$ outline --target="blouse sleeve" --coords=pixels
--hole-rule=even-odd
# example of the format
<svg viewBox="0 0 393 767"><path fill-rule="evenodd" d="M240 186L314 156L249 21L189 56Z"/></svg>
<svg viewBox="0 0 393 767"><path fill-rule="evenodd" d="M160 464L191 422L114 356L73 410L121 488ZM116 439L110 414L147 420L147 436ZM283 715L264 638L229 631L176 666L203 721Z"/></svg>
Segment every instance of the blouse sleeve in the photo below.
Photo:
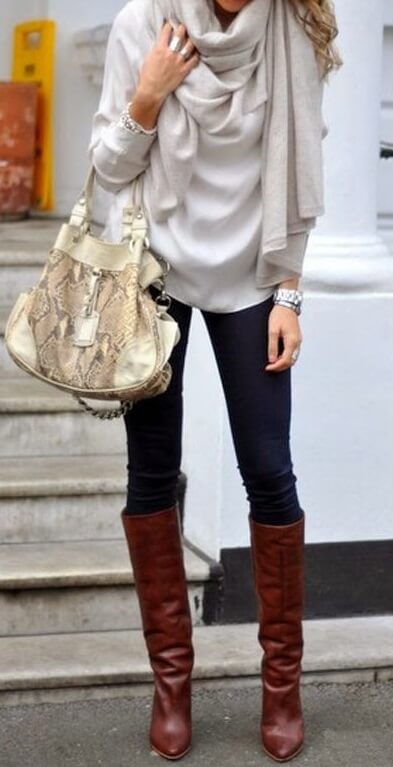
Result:
<svg viewBox="0 0 393 767"><path fill-rule="evenodd" d="M283 281L295 278L301 278L303 271L303 264L309 237L309 231L304 232L288 234L287 243L287 248L279 253L283 259L282 264L275 264L271 262L265 263L263 267L263 272L259 271L257 282L257 287L264 288L267 286L277 286Z"/></svg>
<svg viewBox="0 0 393 767"><path fill-rule="evenodd" d="M297 233L288 234L288 244L285 253L285 258L287 266L287 269L281 267L280 281L281 281L295 277L301 277L303 272L303 265L310 232L308 231ZM286 274L288 276L282 276Z"/></svg>
<svg viewBox="0 0 393 767"><path fill-rule="evenodd" d="M123 9L116 18L110 32L106 54L102 92L97 112L93 115L92 132L88 152L89 160L95 167L98 183L107 191L118 192L146 169L149 163L150 149L156 137L157 133L134 132L122 125L119 121L120 114L131 99L137 85L141 63L141 55L136 43L130 37L128 28L126 37L124 32Z"/></svg>

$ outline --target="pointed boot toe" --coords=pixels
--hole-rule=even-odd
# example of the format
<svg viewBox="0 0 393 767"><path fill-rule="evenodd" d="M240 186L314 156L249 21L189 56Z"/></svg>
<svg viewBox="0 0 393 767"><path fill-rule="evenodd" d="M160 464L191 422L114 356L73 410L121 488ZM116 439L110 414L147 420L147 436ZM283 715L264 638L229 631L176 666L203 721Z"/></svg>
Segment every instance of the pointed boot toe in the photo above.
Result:
<svg viewBox="0 0 393 767"><path fill-rule="evenodd" d="M170 701L168 696L164 696L158 692L154 694L152 717L150 731L150 743L153 750L164 758L172 760L180 759L190 750L192 738L191 721L191 681L185 677L182 690L181 680L178 680L177 694L181 701L181 705L176 705L175 701Z"/></svg>
<svg viewBox="0 0 393 767"><path fill-rule="evenodd" d="M296 721L292 719L291 721L285 721L271 725L266 724L262 724L261 729L261 737L263 748L266 754L276 761L281 762L289 761L302 751L304 744L304 729L302 719Z"/></svg>

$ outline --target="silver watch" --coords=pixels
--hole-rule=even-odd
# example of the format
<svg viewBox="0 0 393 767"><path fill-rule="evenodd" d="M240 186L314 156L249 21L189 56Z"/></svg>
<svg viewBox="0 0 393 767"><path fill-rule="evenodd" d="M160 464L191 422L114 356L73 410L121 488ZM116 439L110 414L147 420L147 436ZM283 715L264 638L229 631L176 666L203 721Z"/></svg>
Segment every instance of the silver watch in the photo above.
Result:
<svg viewBox="0 0 393 767"><path fill-rule="evenodd" d="M303 299L303 292L297 289L282 288L280 287L274 290L273 296L273 300L275 304L279 304L287 307L292 309L299 315L301 312L301 307Z"/></svg>

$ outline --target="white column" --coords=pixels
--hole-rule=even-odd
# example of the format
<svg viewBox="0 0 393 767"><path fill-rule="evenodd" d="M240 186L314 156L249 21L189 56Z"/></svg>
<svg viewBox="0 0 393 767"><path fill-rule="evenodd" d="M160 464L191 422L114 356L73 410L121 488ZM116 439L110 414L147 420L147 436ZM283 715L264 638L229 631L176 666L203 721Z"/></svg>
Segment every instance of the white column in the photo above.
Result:
<svg viewBox="0 0 393 767"><path fill-rule="evenodd" d="M325 112L331 133L326 140L325 167L327 212L312 238L306 261L304 284L306 297L302 323L304 339L301 357L293 370L293 390L292 449L301 501L307 514L307 541L337 541L385 539L393 537L392 491L393 429L392 387L393 379L393 355L390 347L393 334L393 257L377 233L377 183L379 158L384 0L337 0L336 7L340 31L338 42L345 65L333 78L326 95Z"/></svg>
<svg viewBox="0 0 393 767"><path fill-rule="evenodd" d="M390 290L393 286L393 263L386 246L377 233L377 193L380 132L382 82L381 76L383 31L385 0L377 0L371 4L366 0L337 0L336 6L339 28L338 43L344 63L338 74L334 73L326 89L324 112L330 131L324 142L325 154L326 213L312 235L305 263L305 286L330 290Z"/></svg>
<svg viewBox="0 0 393 767"><path fill-rule="evenodd" d="M383 63L383 83L381 113L381 136L383 141L393 143L393 3L389 0L385 0L384 56ZM380 231L390 244L393 249L393 160L381 159L379 171L379 194L378 207Z"/></svg>

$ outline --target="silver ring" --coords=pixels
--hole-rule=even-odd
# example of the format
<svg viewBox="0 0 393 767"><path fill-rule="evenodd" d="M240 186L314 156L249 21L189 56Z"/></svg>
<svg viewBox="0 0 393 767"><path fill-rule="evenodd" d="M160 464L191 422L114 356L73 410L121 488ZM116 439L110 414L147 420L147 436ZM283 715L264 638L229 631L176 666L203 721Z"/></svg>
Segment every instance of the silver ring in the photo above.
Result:
<svg viewBox="0 0 393 767"><path fill-rule="evenodd" d="M299 355L299 350L297 349L295 349L291 356L292 361L295 363Z"/></svg>
<svg viewBox="0 0 393 767"><path fill-rule="evenodd" d="M174 52L179 52L182 47L183 43L180 37L176 35L174 35L171 40L170 44L169 45L170 50Z"/></svg>
<svg viewBox="0 0 393 767"><path fill-rule="evenodd" d="M186 60L190 57L190 53L187 47L187 45L186 45L179 51L179 55L180 55Z"/></svg>

